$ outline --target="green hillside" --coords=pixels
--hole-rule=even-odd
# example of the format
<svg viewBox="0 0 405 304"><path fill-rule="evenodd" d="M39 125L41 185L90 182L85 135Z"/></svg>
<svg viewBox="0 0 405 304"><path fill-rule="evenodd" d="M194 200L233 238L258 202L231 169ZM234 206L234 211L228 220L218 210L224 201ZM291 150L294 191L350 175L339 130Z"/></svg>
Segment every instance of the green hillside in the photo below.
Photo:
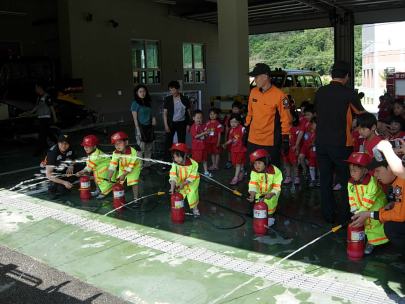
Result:
<svg viewBox="0 0 405 304"><path fill-rule="evenodd" d="M271 68L298 69L307 69L314 68L322 76L329 75L334 59L334 28L320 28L322 29L303 30L287 32L272 33L249 36L249 51L250 69L258 62L263 62L269 64ZM362 31L361 26L355 26L355 65L356 83L361 81L362 57Z"/></svg>

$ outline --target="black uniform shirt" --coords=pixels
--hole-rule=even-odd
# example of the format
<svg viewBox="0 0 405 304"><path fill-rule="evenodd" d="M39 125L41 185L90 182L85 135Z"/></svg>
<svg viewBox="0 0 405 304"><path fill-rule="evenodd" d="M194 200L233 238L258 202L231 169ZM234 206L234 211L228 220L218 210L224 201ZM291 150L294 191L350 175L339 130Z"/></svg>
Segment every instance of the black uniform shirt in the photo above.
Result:
<svg viewBox="0 0 405 304"><path fill-rule="evenodd" d="M47 155L43 162L42 160L41 165L40 164L41 169L45 169L46 166L51 166L49 165L55 166L54 171L60 172L65 171L68 166L72 165L71 161L72 161L78 158L77 157L74 150L73 150L71 146L69 147L65 153L61 152L57 144L53 146L47 151Z"/></svg>
<svg viewBox="0 0 405 304"><path fill-rule="evenodd" d="M315 96L315 110L317 115L316 144L336 146L353 146L353 141L351 133L352 117L352 111L357 114L364 109L355 91L352 89L345 87L341 82L332 80L330 84L318 89Z"/></svg>

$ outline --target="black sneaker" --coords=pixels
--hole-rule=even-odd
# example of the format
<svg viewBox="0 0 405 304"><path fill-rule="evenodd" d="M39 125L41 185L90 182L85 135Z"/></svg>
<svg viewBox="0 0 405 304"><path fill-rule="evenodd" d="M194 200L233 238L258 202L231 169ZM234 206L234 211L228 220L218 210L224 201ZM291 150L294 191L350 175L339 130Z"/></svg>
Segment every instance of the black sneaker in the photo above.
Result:
<svg viewBox="0 0 405 304"><path fill-rule="evenodd" d="M130 205L135 208L139 208L141 205L141 201L137 199L134 199L133 203Z"/></svg>

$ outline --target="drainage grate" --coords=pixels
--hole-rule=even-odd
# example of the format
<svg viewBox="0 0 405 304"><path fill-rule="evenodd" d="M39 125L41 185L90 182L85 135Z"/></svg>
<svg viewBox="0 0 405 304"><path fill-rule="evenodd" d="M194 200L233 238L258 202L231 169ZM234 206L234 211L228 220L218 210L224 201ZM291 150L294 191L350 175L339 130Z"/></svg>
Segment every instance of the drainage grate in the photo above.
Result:
<svg viewBox="0 0 405 304"><path fill-rule="evenodd" d="M246 261L242 259L227 256L203 249L190 247L143 234L137 232L116 227L112 225L102 223L92 220L85 219L78 216L16 199L16 196L12 197L6 195L0 191L0 203L6 204L21 209L33 212L60 221L102 234L128 241L132 243L193 260L260 278L272 281L287 286L328 295L359 303L376 304L384 304L405 303L405 299L395 295L388 295L381 291L376 291L359 288L336 282L332 282L289 271L276 268L273 266Z"/></svg>

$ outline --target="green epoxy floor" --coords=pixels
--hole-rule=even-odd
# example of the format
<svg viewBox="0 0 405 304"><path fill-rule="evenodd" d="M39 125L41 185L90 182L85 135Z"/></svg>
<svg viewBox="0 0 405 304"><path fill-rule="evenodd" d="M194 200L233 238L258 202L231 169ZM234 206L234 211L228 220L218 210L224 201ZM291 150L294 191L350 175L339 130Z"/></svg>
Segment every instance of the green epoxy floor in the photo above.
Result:
<svg viewBox="0 0 405 304"><path fill-rule="evenodd" d="M202 248L225 256L238 258L261 265L272 265L285 256L328 231L333 225L323 222L320 204L320 188L308 188L307 181L298 187L291 185L283 186L276 218L275 230L287 236L287 240L273 232L264 237L254 236L252 218L245 218L246 222L241 228L223 230L217 229L205 221L187 215L185 224L173 224L170 215L170 199L168 195L150 197L145 199L140 210L153 210L145 213L126 210L103 216L112 209L112 197L101 200L81 201L77 185L68 193L61 195L56 201L50 201L40 187L11 192L6 190L24 180L30 179L39 170L35 169L0 175L0 218L0 243L17 251L38 259L55 268L135 303L299 303L349 303L350 299L337 297L288 284L279 284L272 281L175 255L61 222L50 217L14 207L7 203L7 198L35 204L84 218L195 248ZM405 277L399 269L405 263L390 244L377 247L373 254L358 262L349 261L346 252L346 229L327 236L293 256L277 267L283 270L319 279L323 282L338 283L368 291L391 295L396 302L400 301L396 296L403 297L405 293ZM238 226L244 219L210 202L244 213L249 205L247 201L239 198L202 177L200 185L200 212L208 220L220 227ZM31 157L34 147L30 144L22 146L11 143L0 148L2 168L0 174L37 166L41 158ZM155 170L142 174L139 183L141 196L168 189L168 175ZM233 174L232 169L221 169L214 172L216 180L228 186ZM74 133L77 150L80 156L85 156L79 142L88 133ZM233 188L247 195L247 177L242 183ZM126 197L128 202L132 197L132 191L127 188ZM102 150L110 152L112 147L102 146ZM132 127L126 127L125 131L131 134ZM226 161L223 152L221 164Z"/></svg>

